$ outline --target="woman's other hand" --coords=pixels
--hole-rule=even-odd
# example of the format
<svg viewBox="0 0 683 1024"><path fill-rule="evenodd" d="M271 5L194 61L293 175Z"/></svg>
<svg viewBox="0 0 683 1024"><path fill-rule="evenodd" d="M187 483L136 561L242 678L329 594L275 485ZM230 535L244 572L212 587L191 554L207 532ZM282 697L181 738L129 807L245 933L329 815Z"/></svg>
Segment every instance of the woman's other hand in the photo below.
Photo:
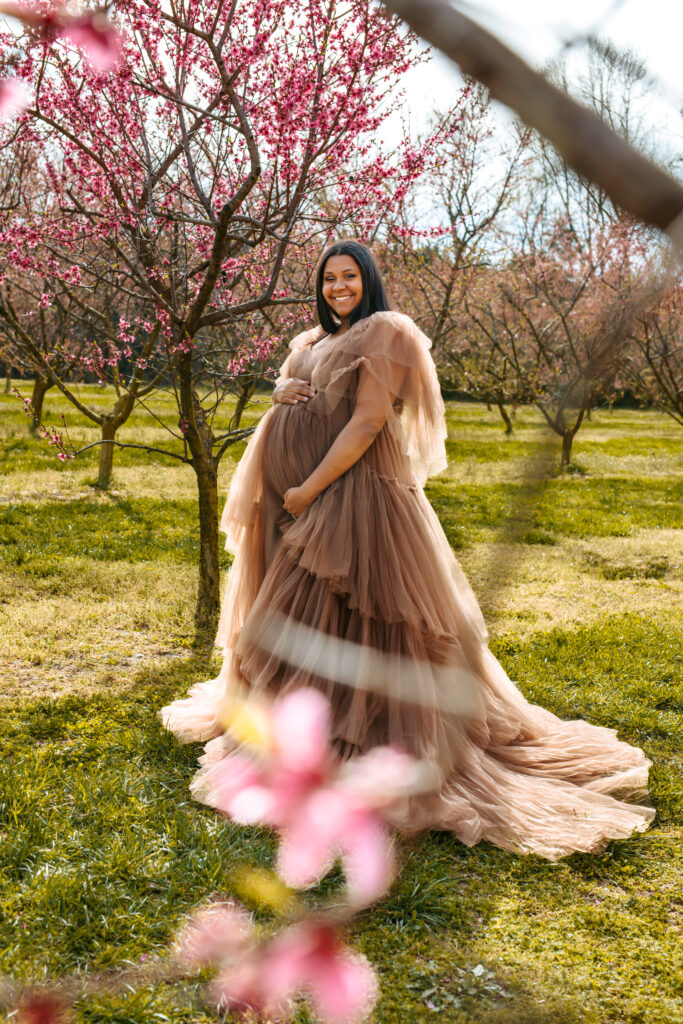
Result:
<svg viewBox="0 0 683 1024"><path fill-rule="evenodd" d="M273 392L272 399L273 403L290 404L296 404L300 402L306 402L316 394L315 390L307 381L295 378L287 378L276 386Z"/></svg>
<svg viewBox="0 0 683 1024"><path fill-rule="evenodd" d="M316 496L314 492L304 484L302 486L289 488L285 493L283 499L283 506L286 512L295 519L309 506Z"/></svg>

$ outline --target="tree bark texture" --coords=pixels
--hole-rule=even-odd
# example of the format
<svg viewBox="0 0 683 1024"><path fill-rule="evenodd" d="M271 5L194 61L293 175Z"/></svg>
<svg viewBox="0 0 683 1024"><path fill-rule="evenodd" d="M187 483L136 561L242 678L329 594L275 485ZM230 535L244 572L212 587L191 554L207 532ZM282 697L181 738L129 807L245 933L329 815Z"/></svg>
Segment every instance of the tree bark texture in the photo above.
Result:
<svg viewBox="0 0 683 1024"><path fill-rule="evenodd" d="M512 422L503 402L497 402L497 407L505 425L505 433L507 437L513 434L513 427Z"/></svg>
<svg viewBox="0 0 683 1024"><path fill-rule="evenodd" d="M119 424L111 416L105 416L102 421L101 426L101 438L102 442L99 449L99 462L97 487L103 489L107 489L110 483L113 465L114 446L114 442Z"/></svg>
<svg viewBox="0 0 683 1024"><path fill-rule="evenodd" d="M199 634L214 637L217 626L220 603L220 583L218 525L218 496L217 473L215 468L205 463L196 471L198 492L200 538L199 581L195 614L195 624Z"/></svg>
<svg viewBox="0 0 683 1024"><path fill-rule="evenodd" d="M42 415L44 399L46 392L54 385L49 381L37 374L35 375L31 398L32 419L31 422L31 433L35 434L42 420Z"/></svg>
<svg viewBox="0 0 683 1024"><path fill-rule="evenodd" d="M193 354L191 350L180 357L178 365L178 377L181 414L184 421L184 435L192 457L191 463L196 477L198 493L200 554L198 588L195 615L195 625L198 635L206 637L216 632L220 605L217 463L213 453L214 438L195 390L193 372Z"/></svg>
<svg viewBox="0 0 683 1024"><path fill-rule="evenodd" d="M585 407L582 407L578 412L576 419L572 427L568 428L565 427L561 432L562 440L562 449L561 468L567 468L571 462L571 456L573 441L582 423L585 412Z"/></svg>

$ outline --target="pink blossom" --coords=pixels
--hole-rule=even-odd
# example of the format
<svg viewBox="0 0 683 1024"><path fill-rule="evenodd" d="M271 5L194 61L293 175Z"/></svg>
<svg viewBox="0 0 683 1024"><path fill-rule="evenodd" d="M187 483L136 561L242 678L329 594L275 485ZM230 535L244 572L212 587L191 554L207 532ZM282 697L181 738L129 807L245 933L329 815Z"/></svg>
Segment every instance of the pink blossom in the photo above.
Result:
<svg viewBox="0 0 683 1024"><path fill-rule="evenodd" d="M57 1024L65 1019L66 1011L66 1002L63 994L55 990L40 990L36 989L29 992L24 998L19 1008L18 1020L23 1024Z"/></svg>
<svg viewBox="0 0 683 1024"><path fill-rule="evenodd" d="M121 37L108 18L104 10L87 11L81 15L75 16L70 13L66 4L58 7L48 13L44 13L26 4L10 0L0 4L0 13L15 18L32 29L41 38L47 41L51 41L59 37L67 38L75 45L84 49L93 68L101 72L108 70L118 63L121 53Z"/></svg>
<svg viewBox="0 0 683 1024"><path fill-rule="evenodd" d="M269 943L218 976L213 986L213 994L217 1003L238 1009L250 1008L273 1015L288 1016L294 998L299 994L307 996L317 1017L328 1024L352 1024L366 1018L376 1000L378 988L376 977L367 959L341 945L334 929L325 924L310 920L281 932Z"/></svg>
<svg viewBox="0 0 683 1024"><path fill-rule="evenodd" d="M268 750L260 757L249 757L239 752L227 756L211 771L216 806L241 824L266 824L281 830L278 870L287 884L304 889L319 880L340 857L351 898L362 906L379 898L386 890L394 871L393 848L380 811L399 799L415 781L415 762L407 755L391 748L379 748L341 768L329 743L331 711L328 700L317 690L303 688L276 701L271 714L272 737Z"/></svg>
<svg viewBox="0 0 683 1024"><path fill-rule="evenodd" d="M214 903L206 906L198 910L176 940L176 957L190 966L202 966L223 961L228 957L244 949L251 936L252 928L251 918L243 907L229 903Z"/></svg>
<svg viewBox="0 0 683 1024"><path fill-rule="evenodd" d="M0 81L0 120L8 119L25 109L29 104L31 95L27 87L22 81L15 79L5 79Z"/></svg>
<svg viewBox="0 0 683 1024"><path fill-rule="evenodd" d="M96 71L104 72L110 69L119 62L121 55L121 37L102 11L88 12L81 17L66 24L61 33L75 45L83 48L91 65Z"/></svg>
<svg viewBox="0 0 683 1024"><path fill-rule="evenodd" d="M331 868L336 858L340 857L351 899L361 905L372 903L383 895L392 879L395 869L393 850L385 823L375 810L359 803L353 792L330 786L321 788L304 801L283 828L278 859L278 870L285 881L296 888L305 888L313 884Z"/></svg>

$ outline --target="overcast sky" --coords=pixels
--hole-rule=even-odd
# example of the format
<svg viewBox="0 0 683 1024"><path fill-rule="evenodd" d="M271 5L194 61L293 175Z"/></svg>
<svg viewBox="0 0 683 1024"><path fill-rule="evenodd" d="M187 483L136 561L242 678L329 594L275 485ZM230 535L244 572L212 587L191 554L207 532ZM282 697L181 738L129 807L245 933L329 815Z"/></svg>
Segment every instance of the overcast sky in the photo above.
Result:
<svg viewBox="0 0 683 1024"><path fill-rule="evenodd" d="M650 71L661 83L671 108L679 111L683 102L683 0L592 0L469 0L463 10L493 32L533 65L541 65L562 51L564 41L593 31L621 47L633 49L642 59ZM431 106L433 102L445 107L449 91L457 88L459 80L455 67L442 56L435 56L428 66L411 71L408 81L411 98L417 94Z"/></svg>

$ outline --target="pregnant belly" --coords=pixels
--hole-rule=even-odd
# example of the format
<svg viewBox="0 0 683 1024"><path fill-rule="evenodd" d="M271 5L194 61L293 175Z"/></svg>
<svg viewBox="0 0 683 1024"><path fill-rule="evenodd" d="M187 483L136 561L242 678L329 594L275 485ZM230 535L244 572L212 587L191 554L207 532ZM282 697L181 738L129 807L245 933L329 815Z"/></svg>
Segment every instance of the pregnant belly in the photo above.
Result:
<svg viewBox="0 0 683 1024"><path fill-rule="evenodd" d="M269 429L263 465L265 481L281 497L291 487L301 485L323 458L333 441L335 435L326 419L316 409L316 397L308 402L291 405L279 404L274 408Z"/></svg>

